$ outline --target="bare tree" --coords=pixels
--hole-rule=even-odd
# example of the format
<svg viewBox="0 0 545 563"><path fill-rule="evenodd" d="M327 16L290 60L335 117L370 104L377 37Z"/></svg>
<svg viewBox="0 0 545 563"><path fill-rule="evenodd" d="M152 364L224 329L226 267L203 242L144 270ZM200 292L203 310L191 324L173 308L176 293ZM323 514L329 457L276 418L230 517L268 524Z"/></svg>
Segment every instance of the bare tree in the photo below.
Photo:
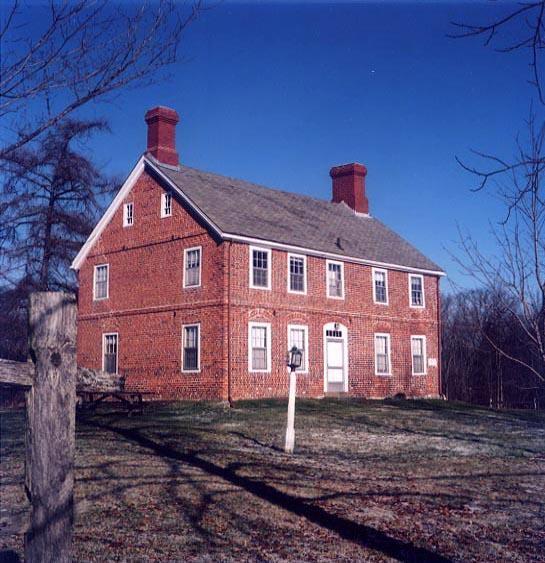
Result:
<svg viewBox="0 0 545 563"><path fill-rule="evenodd" d="M519 330L525 346L515 353L504 346L481 325L482 333L496 351L517 365L541 385L545 385L545 189L543 182L545 159L543 153L545 134L545 126L537 127L533 114L528 121L528 138L526 142L517 141L517 153L514 159L509 160L479 153L491 166L485 170L461 162L462 166L478 178L477 191L493 185L497 196L502 200L505 206L505 216L499 225L491 225L491 230L496 240L498 251L496 256L485 255L480 249L477 241L469 235L461 233L460 240L461 255L453 255L462 271L471 276L489 291L500 291L503 297L494 304L499 313L507 315L509 319Z"/></svg>
<svg viewBox="0 0 545 563"><path fill-rule="evenodd" d="M530 65L532 77L529 82L536 88L540 102L545 105L545 98L543 84L543 51L545 47L545 0L527 1L503 5L504 14L484 23L476 24L453 22L458 31L449 36L454 38L475 37L483 37L485 46L494 45L501 45L495 48L500 52L507 53L522 50L528 50L530 59ZM502 44L502 31L509 37Z"/></svg>
<svg viewBox="0 0 545 563"><path fill-rule="evenodd" d="M128 87L137 87L152 83L162 71L177 60L179 44L184 31L202 8L202 0L184 3L173 0L159 0L139 4L98 0L51 0L45 5L35 5L32 10L24 9L20 1L13 0L11 4L3 6L0 39L2 50L0 61L0 115L5 143L0 149L0 160L31 142L69 116L76 110L92 101L101 101Z"/></svg>

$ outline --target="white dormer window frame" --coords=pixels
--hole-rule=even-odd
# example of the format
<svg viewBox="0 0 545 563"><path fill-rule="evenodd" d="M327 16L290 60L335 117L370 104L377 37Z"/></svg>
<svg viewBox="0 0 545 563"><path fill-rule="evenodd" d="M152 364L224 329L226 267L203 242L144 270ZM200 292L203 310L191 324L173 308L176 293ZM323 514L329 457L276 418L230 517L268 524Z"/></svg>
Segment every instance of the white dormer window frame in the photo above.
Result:
<svg viewBox="0 0 545 563"><path fill-rule="evenodd" d="M388 277L388 270L381 268L374 268L373 266L372 271L373 300L375 304L388 306L389 304ZM377 273L384 274L385 290L385 301L379 301L377 298L377 292L376 277L375 277Z"/></svg>
<svg viewBox="0 0 545 563"><path fill-rule="evenodd" d="M172 217L172 194L168 192L163 192L161 195L161 205L160 214L161 218Z"/></svg>
<svg viewBox="0 0 545 563"><path fill-rule="evenodd" d="M93 301L97 301L104 300L109 298L109 263L99 264L94 266L93 275ZM97 296L97 283L99 280L97 280L97 273L99 268L105 268L106 272L105 286L106 292L105 290L105 295ZM100 280L103 284L104 281L105 280Z"/></svg>
<svg viewBox="0 0 545 563"><path fill-rule="evenodd" d="M307 291L307 257L304 255L292 253L287 253L287 289L288 293L303 295L306 295ZM296 260L301 260L303 265L303 290L295 290L291 288L291 264L292 258Z"/></svg>
<svg viewBox="0 0 545 563"><path fill-rule="evenodd" d="M266 290L271 290L272 257L272 252L270 248L254 246L249 246L249 287L253 289ZM267 285L254 285L254 252L258 252L266 254L267 259L267 270L266 274L267 280Z"/></svg>
<svg viewBox="0 0 545 563"><path fill-rule="evenodd" d="M408 278L408 290L409 304L411 308L420 309L425 308L425 297L424 276L421 274L417 274L409 273ZM421 282L421 290L422 304L414 304L413 300L412 283L412 278L418 278Z"/></svg>
<svg viewBox="0 0 545 563"><path fill-rule="evenodd" d="M130 227L134 225L134 202L126 202L123 207L123 227Z"/></svg>
<svg viewBox="0 0 545 563"><path fill-rule="evenodd" d="M326 260L326 294L328 298L335 299L343 300L345 297L345 288L344 267L344 263L340 261ZM330 265L340 266L340 277L341 295L330 295L329 275L329 271Z"/></svg>

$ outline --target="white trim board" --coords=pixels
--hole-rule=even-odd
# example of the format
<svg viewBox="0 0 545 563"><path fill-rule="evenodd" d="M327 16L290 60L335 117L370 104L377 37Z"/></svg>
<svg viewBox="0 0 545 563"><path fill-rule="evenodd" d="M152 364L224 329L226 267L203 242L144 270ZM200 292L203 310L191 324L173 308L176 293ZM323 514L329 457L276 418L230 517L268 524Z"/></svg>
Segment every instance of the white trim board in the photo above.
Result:
<svg viewBox="0 0 545 563"><path fill-rule="evenodd" d="M161 171L152 159L143 155L138 161L118 193L78 253L71 265L71 269L78 270L89 253L93 246L144 169L146 165L173 190L196 214L214 233L222 239L252 244L257 246L264 245L274 249L285 250L295 253L326 258L333 260L356 263L408 272L412 272L438 276L446 276L446 272L405 266L397 264L387 263L354 257L293 245L224 232L171 180Z"/></svg>

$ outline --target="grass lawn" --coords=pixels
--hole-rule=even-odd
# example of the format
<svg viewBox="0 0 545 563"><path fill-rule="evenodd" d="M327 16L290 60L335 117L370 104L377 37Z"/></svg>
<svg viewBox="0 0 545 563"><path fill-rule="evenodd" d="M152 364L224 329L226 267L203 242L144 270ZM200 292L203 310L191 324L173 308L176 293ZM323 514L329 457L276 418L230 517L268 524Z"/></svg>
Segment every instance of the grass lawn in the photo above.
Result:
<svg viewBox="0 0 545 563"><path fill-rule="evenodd" d="M464 405L430 401L373 402L369 401L301 400L296 405L296 453L290 457L281 451L285 429L286 401L243 402L230 410L219 405L182 403L150 406L144 415L130 418L108 407L93 415L79 416L77 426L75 559L80 561L191 560L294 560L515 561L545 561L545 415L528 412L496 412ZM6 524L6 513L24 511L23 474L23 412L1 413L1 497L0 548L22 552L22 535Z"/></svg>

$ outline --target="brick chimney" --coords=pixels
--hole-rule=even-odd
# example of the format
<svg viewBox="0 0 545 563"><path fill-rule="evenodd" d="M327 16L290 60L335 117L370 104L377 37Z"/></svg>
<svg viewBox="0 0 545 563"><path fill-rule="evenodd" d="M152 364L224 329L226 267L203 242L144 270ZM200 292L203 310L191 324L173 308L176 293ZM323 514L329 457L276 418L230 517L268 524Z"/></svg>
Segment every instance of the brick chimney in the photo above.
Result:
<svg viewBox="0 0 545 563"><path fill-rule="evenodd" d="M330 173L332 180L332 190L333 194L332 201L338 203L342 201L357 212L367 214L369 213L369 207L368 200L365 193L365 177L367 173L366 167L358 163L351 163L331 168Z"/></svg>
<svg viewBox="0 0 545 563"><path fill-rule="evenodd" d="M148 126L147 137L147 148L146 153L152 156L157 160L162 163L175 166L179 165L179 156L176 150L175 133L176 125L179 121L179 117L177 112L170 108L162 106L158 106L149 110L145 115L145 120Z"/></svg>

